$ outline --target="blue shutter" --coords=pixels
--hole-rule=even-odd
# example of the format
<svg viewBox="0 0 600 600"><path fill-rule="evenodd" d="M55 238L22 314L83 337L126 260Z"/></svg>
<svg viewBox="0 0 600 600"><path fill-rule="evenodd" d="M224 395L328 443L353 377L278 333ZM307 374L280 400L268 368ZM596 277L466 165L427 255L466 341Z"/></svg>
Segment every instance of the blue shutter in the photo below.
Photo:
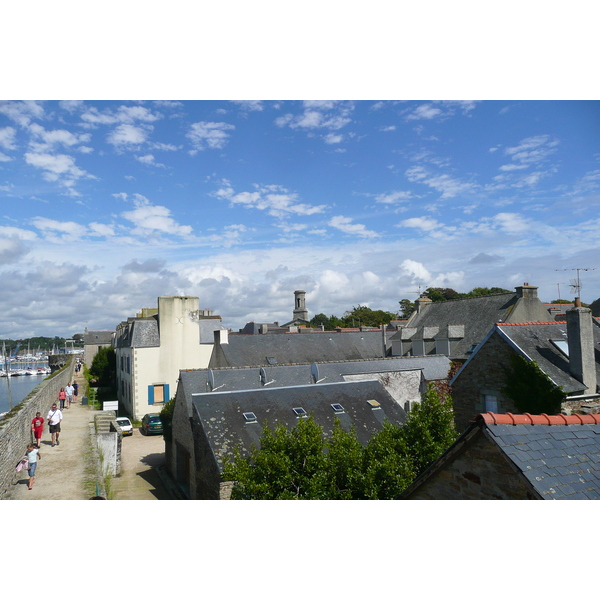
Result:
<svg viewBox="0 0 600 600"><path fill-rule="evenodd" d="M163 390L163 399L166 404L170 399L169 390L169 384L165 384Z"/></svg>
<svg viewBox="0 0 600 600"><path fill-rule="evenodd" d="M153 385L148 385L148 403L149 405L153 405L154 403L154 389Z"/></svg>

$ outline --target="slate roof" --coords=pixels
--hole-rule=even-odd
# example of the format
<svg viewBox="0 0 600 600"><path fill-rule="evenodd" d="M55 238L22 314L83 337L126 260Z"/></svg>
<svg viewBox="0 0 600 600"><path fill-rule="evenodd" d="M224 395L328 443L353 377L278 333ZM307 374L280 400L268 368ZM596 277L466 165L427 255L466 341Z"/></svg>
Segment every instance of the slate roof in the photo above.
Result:
<svg viewBox="0 0 600 600"><path fill-rule="evenodd" d="M530 360L535 361L543 372L547 374L556 385L561 387L568 394L585 391L585 386L570 374L568 357L564 354L553 344L551 340L567 340L567 327L566 322L557 322L553 321L544 323L497 323L483 340L487 340L496 331L518 352ZM597 380L600 381L600 327L595 325L592 329L594 333L594 342L596 357L596 364ZM478 347L454 378L456 378L478 352Z"/></svg>
<svg viewBox="0 0 600 600"><path fill-rule="evenodd" d="M359 441L364 444L382 427L385 420L401 425L406 422L406 413L377 381L360 381L281 388L266 388L241 392L217 392L210 394L193 395L192 400L193 410L204 430L220 470L223 466L223 457L231 453L237 445L244 454L253 446L260 447L259 441L265 421L271 429L278 423L283 423L291 428L299 421L292 408L301 407L314 416L316 422L323 428L326 435L331 435L336 417L340 420L342 427L348 431L354 426ZM244 417L244 412L253 412L257 422L248 422ZM331 404L342 404L343 413L334 412ZM373 409L368 400L375 400L380 405Z"/></svg>
<svg viewBox="0 0 600 600"><path fill-rule="evenodd" d="M402 329L389 340L430 339L434 337L444 337L446 333L453 337L461 338L452 345L451 359L464 360L468 358L470 348L481 341L495 323L516 321L549 321L549 314L539 299L521 298L514 292L479 297L428 303L412 315L407 324L405 334ZM435 331L436 326L439 330Z"/></svg>
<svg viewBox="0 0 600 600"><path fill-rule="evenodd" d="M498 447L514 470L514 476L523 478L539 499L600 499L600 415L522 415L485 413L478 415L475 421L438 460L433 463L400 497L405 498L417 493L422 485L457 458L464 461L477 434L481 434ZM510 472L497 468L498 477L510 477ZM470 469L477 471L478 452Z"/></svg>
<svg viewBox="0 0 600 600"><path fill-rule="evenodd" d="M88 330L88 331L84 333L83 342L84 340L84 345L111 345L113 336L115 333L115 331L100 330L96 331L92 331Z"/></svg>
<svg viewBox="0 0 600 600"><path fill-rule="evenodd" d="M543 499L600 499L600 415L558 415L550 417L543 415L496 415L490 413L477 417L485 423L487 431L495 442L540 495Z"/></svg>
<svg viewBox="0 0 600 600"><path fill-rule="evenodd" d="M160 346L160 339L157 318L151 317L146 318L135 318L130 320L119 330L120 334L117 338L117 347L156 347Z"/></svg>
<svg viewBox="0 0 600 600"><path fill-rule="evenodd" d="M180 371L180 379L186 398L190 399L192 394L214 391L232 391L262 389L266 386L276 388L304 385L313 385L318 381L332 383L345 381L344 376L360 374L421 370L425 379L431 381L447 378L451 360L444 356L428 356L426 357L400 357L359 361L341 361L295 365L281 365L261 367L203 369Z"/></svg>
<svg viewBox="0 0 600 600"><path fill-rule="evenodd" d="M322 362L337 360L359 360L383 357L382 332L349 332L339 333L333 332L302 334L296 333L272 335L229 335L228 343L216 346L209 367L225 367L268 366L272 364L284 364Z"/></svg>

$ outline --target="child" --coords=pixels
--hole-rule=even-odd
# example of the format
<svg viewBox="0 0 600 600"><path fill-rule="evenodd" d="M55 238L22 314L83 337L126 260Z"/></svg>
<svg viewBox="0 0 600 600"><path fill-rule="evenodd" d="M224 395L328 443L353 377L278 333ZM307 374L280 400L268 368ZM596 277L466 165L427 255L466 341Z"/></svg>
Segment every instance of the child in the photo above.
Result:
<svg viewBox="0 0 600 600"><path fill-rule="evenodd" d="M28 489L31 490L34 482L34 478L37 465L38 459L42 459L38 449L32 444L27 445L27 458L29 462L29 482Z"/></svg>
<svg viewBox="0 0 600 600"><path fill-rule="evenodd" d="M43 426L44 420L41 416L41 412L37 412L35 417L32 420L32 429L38 450L40 448L40 444L43 431Z"/></svg>

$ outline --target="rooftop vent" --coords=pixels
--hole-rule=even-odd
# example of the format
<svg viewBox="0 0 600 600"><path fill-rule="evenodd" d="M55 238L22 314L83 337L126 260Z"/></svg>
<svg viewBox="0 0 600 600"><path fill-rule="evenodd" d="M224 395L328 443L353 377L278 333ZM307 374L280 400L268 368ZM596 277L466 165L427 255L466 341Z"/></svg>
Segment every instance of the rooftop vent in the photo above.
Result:
<svg viewBox="0 0 600 600"><path fill-rule="evenodd" d="M298 417L305 418L307 417L307 413L305 409L301 407L296 407L292 409L296 416Z"/></svg>
<svg viewBox="0 0 600 600"><path fill-rule="evenodd" d="M243 414L245 421L249 423L253 422L257 422L257 419L255 413L251 412L245 412Z"/></svg>
<svg viewBox="0 0 600 600"><path fill-rule="evenodd" d="M277 361L275 357L271 357L267 356L266 359L268 363L272 365L277 364Z"/></svg>
<svg viewBox="0 0 600 600"><path fill-rule="evenodd" d="M377 401L373 399L369 400L366 402L374 409L380 409L381 407L380 403Z"/></svg>
<svg viewBox="0 0 600 600"><path fill-rule="evenodd" d="M338 403L333 403L335 404L331 404L331 406L335 413L343 413L344 411L344 409L342 405Z"/></svg>

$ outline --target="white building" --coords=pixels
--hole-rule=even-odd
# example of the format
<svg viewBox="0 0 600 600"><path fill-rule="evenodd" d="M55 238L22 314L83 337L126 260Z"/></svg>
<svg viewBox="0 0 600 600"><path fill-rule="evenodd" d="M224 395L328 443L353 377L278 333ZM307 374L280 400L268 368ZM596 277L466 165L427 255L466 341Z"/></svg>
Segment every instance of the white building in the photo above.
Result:
<svg viewBox="0 0 600 600"><path fill-rule="evenodd" d="M214 330L221 329L221 316L212 316L212 310L198 310L199 297L167 296L158 298L158 308L143 309L135 316L119 324L116 330L115 342L118 396L120 408L136 419L140 419L147 413L160 412L162 405L174 395L180 369L208 368L214 344Z"/></svg>

